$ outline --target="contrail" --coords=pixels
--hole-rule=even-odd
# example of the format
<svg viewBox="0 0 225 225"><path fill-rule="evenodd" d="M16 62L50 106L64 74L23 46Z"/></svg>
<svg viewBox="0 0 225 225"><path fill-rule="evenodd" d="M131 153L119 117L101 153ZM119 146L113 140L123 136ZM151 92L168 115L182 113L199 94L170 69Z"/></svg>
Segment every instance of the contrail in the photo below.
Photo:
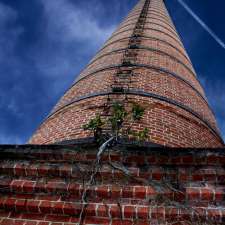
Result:
<svg viewBox="0 0 225 225"><path fill-rule="evenodd" d="M225 44L211 29L196 15L183 0L177 0L188 12L203 28L207 31L220 46L225 49Z"/></svg>

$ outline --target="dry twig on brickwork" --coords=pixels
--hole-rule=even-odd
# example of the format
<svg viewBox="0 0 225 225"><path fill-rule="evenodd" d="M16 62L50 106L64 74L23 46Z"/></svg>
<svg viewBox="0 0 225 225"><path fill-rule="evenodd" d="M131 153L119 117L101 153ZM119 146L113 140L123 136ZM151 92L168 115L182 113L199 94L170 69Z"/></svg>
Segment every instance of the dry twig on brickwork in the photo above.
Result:
<svg viewBox="0 0 225 225"><path fill-rule="evenodd" d="M91 176L89 180L85 185L86 186L88 186L88 187L93 184L95 177L99 171L100 167L101 167L100 163L102 154L106 151L107 148L111 145L115 138L113 135L111 138L110 138L100 146L99 150L96 157L96 160L93 166L92 171L93 171ZM81 212L79 217L79 221L78 224L81 225L83 224L84 214L86 207L87 209L88 204L87 199L87 192L88 188L86 187L85 188L82 195L81 201L82 207Z"/></svg>

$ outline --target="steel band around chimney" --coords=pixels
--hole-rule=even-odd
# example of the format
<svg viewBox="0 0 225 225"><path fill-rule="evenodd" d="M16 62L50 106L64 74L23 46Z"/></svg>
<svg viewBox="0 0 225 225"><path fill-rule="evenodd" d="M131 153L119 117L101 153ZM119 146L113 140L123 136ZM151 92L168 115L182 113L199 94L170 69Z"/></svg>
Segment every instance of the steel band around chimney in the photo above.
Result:
<svg viewBox="0 0 225 225"><path fill-rule="evenodd" d="M187 65L177 58L161 50L155 48L151 48L146 46L137 46L134 48L132 49L140 50L144 50L152 52L156 52L169 57L178 63L182 65L195 77L196 77L196 75ZM101 55L100 56L96 58L87 65L87 68L95 62L102 58L103 57L110 55L114 53L121 52L126 50L126 48L119 48L121 49L117 49Z"/></svg>
<svg viewBox="0 0 225 225"><path fill-rule="evenodd" d="M135 63L137 64L131 64L130 67L135 67L139 68L143 67L147 69L152 69L157 71L167 73L165 74L170 75L186 83L187 84L194 90L207 102L205 98L191 83L186 80L181 76L165 69L166 68L152 66L145 64L139 64ZM77 84L79 82L96 73L101 72L106 70L115 69L122 66L122 64L115 64L113 65L107 66L96 70L80 78L73 83L73 84L67 91Z"/></svg>
<svg viewBox="0 0 225 225"><path fill-rule="evenodd" d="M174 35L178 38L180 38L177 33L176 33L170 29L167 29L169 28L161 24L153 22L145 22L145 24L150 24L151 26L151 24L159 26L165 29L169 32ZM120 31L122 29L132 25L135 25L137 23L127 23L127 24L118 28L117 31Z"/></svg>
<svg viewBox="0 0 225 225"><path fill-rule="evenodd" d="M173 48L181 54L188 60L191 65L192 65L192 64L189 58L181 51L177 47L166 41L158 38L142 35L141 34L140 38L144 38L145 39L158 41L163 43ZM109 46L118 42L125 40L129 40L130 36L129 36L127 37L126 37L119 39L116 40L107 44L102 48L98 51L96 55L97 55L103 50Z"/></svg>
<svg viewBox="0 0 225 225"><path fill-rule="evenodd" d="M175 32L176 32L173 27L164 21L154 17L146 17L146 19L154 20L158 20L159 21L167 26L169 26L171 29L172 30ZM125 27L127 26L122 26L129 23L129 25L134 23L132 22L138 18L134 18L134 19L127 20L126 23L122 23L121 26L118 27L117 31L122 28ZM146 23L150 23L152 22L148 22Z"/></svg>
<svg viewBox="0 0 225 225"><path fill-rule="evenodd" d="M169 37L175 41L182 49L183 47L183 46L180 41L180 40L175 38L169 34L166 33L160 30L151 28L145 28L145 30L147 30L156 31L165 35ZM113 38L121 34L129 31L133 31L133 27L132 29L128 29L117 33L113 34L110 39L107 40L109 41Z"/></svg>
<svg viewBox="0 0 225 225"><path fill-rule="evenodd" d="M168 98L153 93L147 92L145 92L141 90L127 90L126 93L128 95L134 95L156 99L171 104L188 112L197 118L205 124L220 140L222 140L217 130L213 128L209 122L203 118L196 112L194 111L190 108L184 105L183 104ZM67 107L75 103L91 98L103 96L114 95L121 95L121 93L107 92L95 92L97 93L93 93L83 96L82 96L70 101L63 106L58 109L54 111L47 117L45 121L47 120L55 114L62 110L62 109Z"/></svg>

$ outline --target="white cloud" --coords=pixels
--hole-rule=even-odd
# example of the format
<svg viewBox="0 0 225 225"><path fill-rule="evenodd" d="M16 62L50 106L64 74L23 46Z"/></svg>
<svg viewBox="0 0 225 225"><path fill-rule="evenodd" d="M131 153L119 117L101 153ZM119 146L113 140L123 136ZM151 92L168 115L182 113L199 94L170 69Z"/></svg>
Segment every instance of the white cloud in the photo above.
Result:
<svg viewBox="0 0 225 225"><path fill-rule="evenodd" d="M43 6L44 12L41 23L47 25L43 27L42 33L40 33L39 40L33 48L28 51L29 56L31 56L35 67L39 70L41 75L50 78L52 82L49 87L49 94L56 96L60 94L69 86L87 63L91 56L93 56L98 49L114 30L115 25L104 27L100 24L97 17L100 10L104 10L104 7L99 3L93 5L93 3L87 4L93 9L91 10L80 8L76 5L76 1L73 5L69 0L40 0Z"/></svg>
<svg viewBox="0 0 225 225"><path fill-rule="evenodd" d="M111 34L113 30L113 26L107 28L103 28L97 23L96 16L91 13L96 10L89 11L79 8L67 0L57 0L53 1L45 0L41 0L44 6L45 11L48 19L48 34L52 39L56 39L60 40L64 42L70 42L76 40L88 41L92 41L92 43L86 43L91 44L97 42L102 42ZM96 5L94 7L100 8L100 6Z"/></svg>
<svg viewBox="0 0 225 225"><path fill-rule="evenodd" d="M66 86L68 87L68 83L75 79L75 74L77 75L87 62L88 57L94 54L97 50L110 35L114 31L114 26L107 27L103 27L98 23L97 14L98 10L103 10L100 3L93 6L93 10L87 10L80 8L68 0L57 0L53 1L49 0L41 0L44 11L44 15L42 18L42 24L47 24L43 28L42 32L39 37L39 41L28 53L33 59L36 67L40 70L40 74L47 76L54 80L54 84L51 86L62 88ZM59 89L60 88L54 88L53 91Z"/></svg>

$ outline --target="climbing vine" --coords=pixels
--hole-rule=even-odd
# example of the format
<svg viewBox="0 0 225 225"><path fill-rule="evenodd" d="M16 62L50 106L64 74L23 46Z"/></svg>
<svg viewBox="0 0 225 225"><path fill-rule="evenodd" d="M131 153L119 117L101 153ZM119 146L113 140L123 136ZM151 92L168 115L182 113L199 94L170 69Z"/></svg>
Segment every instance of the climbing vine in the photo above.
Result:
<svg viewBox="0 0 225 225"><path fill-rule="evenodd" d="M115 102L111 105L110 114L107 119L103 118L98 114L86 124L83 127L84 130L88 130L92 132L94 136L95 140L98 144L102 144L106 139L106 137L114 137L114 142L118 143L119 140L132 138L137 140L141 142L147 139L149 129L145 128L139 131L132 130L134 124L142 119L144 115L145 109L140 105L136 103L131 103L132 105L130 109L123 104L118 102ZM104 133L104 126L109 126L110 130L106 133ZM125 122L127 126L124 126Z"/></svg>
<svg viewBox="0 0 225 225"><path fill-rule="evenodd" d="M81 200L82 206L81 212L79 218L79 225L82 225L85 217L85 210L88 206L88 191L90 187L95 184L97 176L101 170L102 165L101 160L102 155L107 149L108 155L109 153L108 161L103 163L108 164L113 170L122 172L122 173L127 181L132 180L138 183L154 187L159 190L168 189L172 191L176 195L185 195L183 188L179 186L179 182L172 182L165 177L159 183L150 179L141 178L132 174L122 163L116 163L111 160L110 151L123 139L134 139L138 142L142 142L146 140L149 132L148 127L138 131L134 128L137 123L144 122L142 120L145 113L145 108L137 103L123 104L119 102L114 102L110 107L108 116L104 117L98 114L82 127L84 128L82 129L92 131L96 142L99 146L98 152L92 168L90 178L87 182L83 184L83 192ZM184 202L180 203L172 200L167 196L163 196L159 194L153 199L149 199L149 206L154 207L158 205L163 206L177 207L187 212L196 219L180 220L178 224L199 225L211 225L215 224L209 218L207 222L202 220L201 215L195 208ZM122 208L120 200L118 200L117 204L121 212L121 221L122 219ZM106 127L111 128L105 133L103 132ZM134 220L133 225L140 224ZM175 222L170 224L177 224L178 221Z"/></svg>

